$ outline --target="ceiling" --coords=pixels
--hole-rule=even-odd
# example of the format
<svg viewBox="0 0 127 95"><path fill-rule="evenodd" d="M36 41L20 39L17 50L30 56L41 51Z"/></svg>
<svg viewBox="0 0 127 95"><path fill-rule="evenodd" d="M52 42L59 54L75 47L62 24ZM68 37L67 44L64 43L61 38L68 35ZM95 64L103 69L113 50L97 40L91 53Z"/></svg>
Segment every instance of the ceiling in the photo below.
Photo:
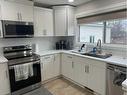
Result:
<svg viewBox="0 0 127 95"><path fill-rule="evenodd" d="M76 6L87 2L92 0L74 0L74 2L73 3L69 3L68 0L33 0L36 2L50 5L55 5L64 4L68 4Z"/></svg>

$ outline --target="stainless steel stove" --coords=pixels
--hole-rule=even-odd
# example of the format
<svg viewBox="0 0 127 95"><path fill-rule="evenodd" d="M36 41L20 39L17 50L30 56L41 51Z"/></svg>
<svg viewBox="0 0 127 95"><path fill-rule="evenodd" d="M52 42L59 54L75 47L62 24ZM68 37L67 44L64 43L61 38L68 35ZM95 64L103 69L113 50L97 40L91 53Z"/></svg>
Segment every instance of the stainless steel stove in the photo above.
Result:
<svg viewBox="0 0 127 95"><path fill-rule="evenodd" d="M4 54L4 55L8 60L8 64L10 80L11 94L14 95L21 95L32 90L40 87L41 85L41 71L40 67L41 69L40 62L40 56L34 53L33 53L32 49L32 45L24 45L20 46L16 46L6 47L3 48ZM22 78L21 75L25 74L26 74L27 72L27 77L28 78ZM17 80L17 77L21 79L19 80ZM32 75L28 75L30 73L32 73ZM24 70L26 70L26 71L24 74ZM25 77L26 75L24 75Z"/></svg>

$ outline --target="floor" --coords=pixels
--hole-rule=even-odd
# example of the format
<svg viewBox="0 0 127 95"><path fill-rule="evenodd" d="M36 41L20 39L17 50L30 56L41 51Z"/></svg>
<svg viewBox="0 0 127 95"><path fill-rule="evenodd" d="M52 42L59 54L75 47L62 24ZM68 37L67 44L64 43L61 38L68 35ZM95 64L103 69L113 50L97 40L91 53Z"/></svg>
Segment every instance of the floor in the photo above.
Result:
<svg viewBox="0 0 127 95"><path fill-rule="evenodd" d="M44 87L50 91L53 95L95 95L82 88L76 85L75 85L72 83L64 79L59 79L52 81L44 85Z"/></svg>

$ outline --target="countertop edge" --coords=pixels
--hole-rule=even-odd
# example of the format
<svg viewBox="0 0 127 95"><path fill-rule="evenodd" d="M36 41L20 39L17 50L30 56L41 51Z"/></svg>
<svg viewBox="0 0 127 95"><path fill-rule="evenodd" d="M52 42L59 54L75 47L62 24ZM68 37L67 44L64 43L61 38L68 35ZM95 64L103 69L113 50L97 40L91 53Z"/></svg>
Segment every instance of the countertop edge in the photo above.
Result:
<svg viewBox="0 0 127 95"><path fill-rule="evenodd" d="M71 50L66 51L68 50L46 50L48 51L37 52L35 53L41 55L39 56L44 56L53 54L64 53L73 55L86 58L94 60L100 61L111 64L116 65L127 67L127 64L122 64L122 62L119 62L113 61L113 58L111 56L109 60L109 58L105 59L98 58L84 55L79 54L71 52ZM113 57L114 57L114 56L113 55ZM119 60L119 59L118 58L118 60Z"/></svg>

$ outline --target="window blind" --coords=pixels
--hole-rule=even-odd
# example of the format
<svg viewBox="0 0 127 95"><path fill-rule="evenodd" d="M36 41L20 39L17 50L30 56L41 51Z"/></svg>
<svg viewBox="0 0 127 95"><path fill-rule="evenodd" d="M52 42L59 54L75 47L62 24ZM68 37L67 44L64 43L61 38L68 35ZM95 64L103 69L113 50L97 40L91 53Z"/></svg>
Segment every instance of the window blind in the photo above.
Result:
<svg viewBox="0 0 127 95"><path fill-rule="evenodd" d="M122 9L124 10L113 11L111 12L98 14L85 17L79 18L77 18L77 23L80 24L90 23L95 22L105 21L110 20L116 19L127 18L127 9Z"/></svg>

